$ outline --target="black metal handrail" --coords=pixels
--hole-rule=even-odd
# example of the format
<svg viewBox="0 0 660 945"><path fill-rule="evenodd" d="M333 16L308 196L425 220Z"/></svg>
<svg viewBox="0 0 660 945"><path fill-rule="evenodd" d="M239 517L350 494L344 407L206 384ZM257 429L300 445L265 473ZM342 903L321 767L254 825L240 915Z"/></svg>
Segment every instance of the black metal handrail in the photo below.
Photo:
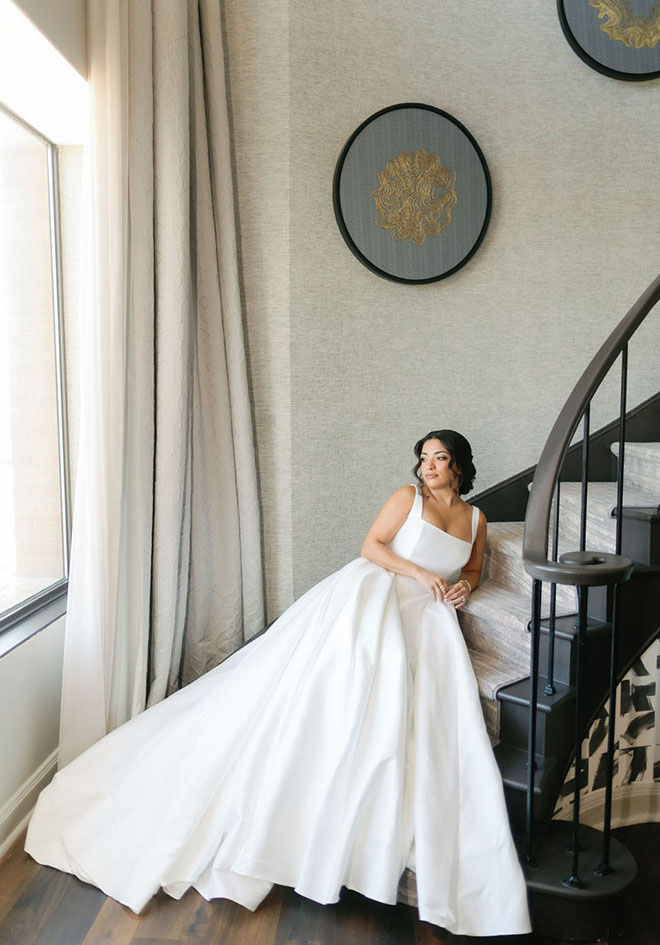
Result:
<svg viewBox="0 0 660 945"><path fill-rule="evenodd" d="M601 876L611 872L609 851L614 743L613 723L616 701L617 586L630 577L634 563L621 555L621 541L628 341L660 298L660 276L654 280L612 332L588 365L563 407L548 437L536 469L527 506L523 544L523 561L526 572L533 578L528 733L525 860L534 864L534 795L536 760L536 726L538 699L542 587L543 580L551 582L548 661L545 693L554 693L553 672L556 603L556 584L574 585L577 591L578 605L575 669L574 755L575 773L573 798L572 859L570 876L563 881L566 886L581 888L585 885L578 872L581 751L584 721L583 706L585 687L588 591L590 586L608 586L608 617L611 635L610 671L610 721L608 734L606 795L602 861L595 873ZM601 383L619 355L621 359L621 407L617 485L616 554L586 550L590 404ZM579 550L558 555L560 476L566 452L581 419L584 424ZM552 559L548 558L548 535L553 496L556 504L553 536Z"/></svg>
<svg viewBox="0 0 660 945"><path fill-rule="evenodd" d="M523 544L523 559L525 570L534 578L561 584L582 585L600 585L623 579L631 564L617 555L604 555L577 563L562 561L563 556L557 561L548 560L547 549L551 506L555 488L565 453L588 405L613 364L637 329L660 298L660 276L658 276L634 304L600 348L578 381L555 422L544 447L536 469L527 506Z"/></svg>

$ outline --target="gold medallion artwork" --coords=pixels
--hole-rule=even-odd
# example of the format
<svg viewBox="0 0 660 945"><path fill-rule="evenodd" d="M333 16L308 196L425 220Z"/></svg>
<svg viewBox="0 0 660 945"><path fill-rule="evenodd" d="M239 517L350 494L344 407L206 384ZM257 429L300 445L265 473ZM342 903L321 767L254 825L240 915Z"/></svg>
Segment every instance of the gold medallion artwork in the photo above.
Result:
<svg viewBox="0 0 660 945"><path fill-rule="evenodd" d="M627 47L639 49L645 46L653 49L660 40L660 3L655 3L648 16L643 16L632 12L630 0L589 0L590 5L598 10L598 17L605 20L600 27L611 39L623 42Z"/></svg>
<svg viewBox="0 0 660 945"><path fill-rule="evenodd" d="M427 236L436 236L451 223L451 214L458 201L455 189L456 171L452 168L443 166L439 155L429 153L421 146L415 152L403 151L397 157L388 159L385 169L378 172L379 186L370 193L377 207L375 222L379 227L389 230L393 240L400 241L410 238L412 243L419 246L423 245Z"/></svg>

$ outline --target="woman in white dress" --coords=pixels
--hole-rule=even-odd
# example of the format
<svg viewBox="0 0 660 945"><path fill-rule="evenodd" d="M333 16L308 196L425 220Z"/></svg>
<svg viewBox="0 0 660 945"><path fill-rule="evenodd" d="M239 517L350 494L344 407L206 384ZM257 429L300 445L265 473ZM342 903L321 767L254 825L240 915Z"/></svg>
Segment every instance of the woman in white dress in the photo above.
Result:
<svg viewBox="0 0 660 945"><path fill-rule="evenodd" d="M457 934L493 935L531 932L525 881L511 835L501 779L488 738L473 670L456 614L479 581L486 539L486 517L459 497L470 491L475 474L469 442L454 430L432 431L416 443L415 485L401 487L385 503L364 540L362 555L306 592L264 632L199 679L115 730L59 772L40 796L28 830L25 849L39 862L72 873L138 912L161 887L177 899L192 885L206 898L227 897L254 911L275 883L294 887L298 893L322 903L337 902L343 885L383 903L395 903L400 876L407 866L416 871L419 917Z"/></svg>

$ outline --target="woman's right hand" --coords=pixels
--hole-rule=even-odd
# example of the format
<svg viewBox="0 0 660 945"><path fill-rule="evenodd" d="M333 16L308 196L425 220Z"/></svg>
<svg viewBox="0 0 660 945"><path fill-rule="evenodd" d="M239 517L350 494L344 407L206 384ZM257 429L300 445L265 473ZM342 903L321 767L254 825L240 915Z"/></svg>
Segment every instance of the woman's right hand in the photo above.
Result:
<svg viewBox="0 0 660 945"><path fill-rule="evenodd" d="M444 600L445 591L447 590L448 584L445 578L418 566L414 573L415 579L433 595L436 600L440 601Z"/></svg>

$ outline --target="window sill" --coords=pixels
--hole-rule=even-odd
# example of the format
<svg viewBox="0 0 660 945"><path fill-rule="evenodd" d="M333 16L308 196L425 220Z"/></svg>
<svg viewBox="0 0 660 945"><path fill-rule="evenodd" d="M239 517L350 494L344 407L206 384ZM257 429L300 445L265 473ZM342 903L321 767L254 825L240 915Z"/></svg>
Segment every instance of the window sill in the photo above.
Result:
<svg viewBox="0 0 660 945"><path fill-rule="evenodd" d="M57 592L41 603L24 616L18 619L9 627L0 633L0 659L6 655L28 639L47 627L65 614L67 606L67 588L66 584L57 588Z"/></svg>

